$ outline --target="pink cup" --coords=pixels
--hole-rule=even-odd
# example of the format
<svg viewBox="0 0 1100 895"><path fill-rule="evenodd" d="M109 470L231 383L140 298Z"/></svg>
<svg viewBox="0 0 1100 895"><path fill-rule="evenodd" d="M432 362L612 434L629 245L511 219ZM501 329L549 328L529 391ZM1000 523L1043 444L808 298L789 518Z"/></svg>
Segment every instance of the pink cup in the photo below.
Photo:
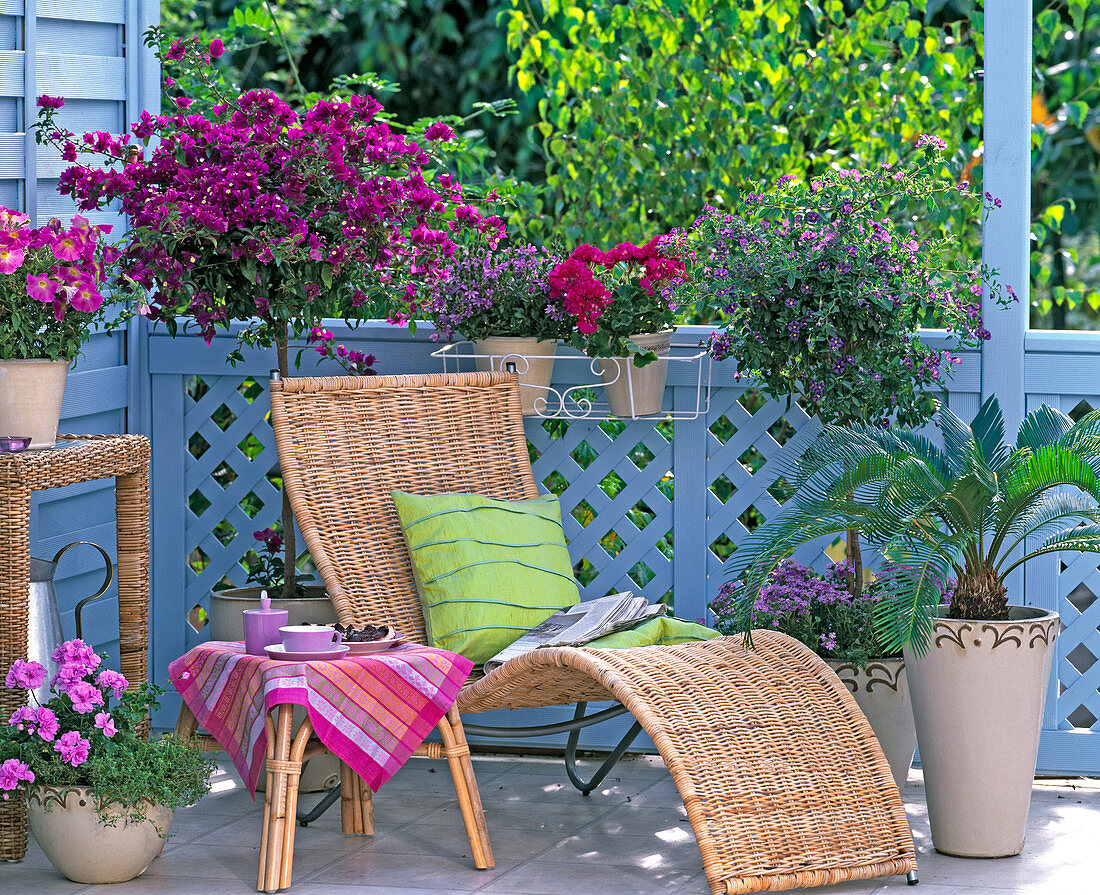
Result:
<svg viewBox="0 0 1100 895"><path fill-rule="evenodd" d="M333 628L325 626L309 625L287 625L279 628L283 646L287 652L321 652L332 649L334 643L339 644L342 640L342 635Z"/></svg>

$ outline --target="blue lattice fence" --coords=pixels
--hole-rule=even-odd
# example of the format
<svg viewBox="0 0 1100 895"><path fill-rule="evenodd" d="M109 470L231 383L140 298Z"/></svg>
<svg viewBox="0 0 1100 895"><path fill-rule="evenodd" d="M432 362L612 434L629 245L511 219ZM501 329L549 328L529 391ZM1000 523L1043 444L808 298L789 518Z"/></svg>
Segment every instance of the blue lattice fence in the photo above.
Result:
<svg viewBox="0 0 1100 895"><path fill-rule="evenodd" d="M652 600L669 600L680 617L701 618L723 578L723 565L746 534L778 511L791 492L781 472L816 434L820 424L804 407L766 401L745 382L736 382L728 365L714 365L709 409L703 418L659 422L527 421L536 480L561 500L571 553L587 597L630 588ZM245 583L241 559L253 545L252 532L277 520L280 511L277 460L267 416L266 382L273 359L255 352L236 370L225 365L226 339L207 349L198 341L153 335L150 341L154 459L154 672L162 677L168 661L205 637L202 615L214 586ZM1095 733L1100 727L1100 575L1095 557L1075 555L1038 562L1027 573L1025 600L1059 609L1066 624L1049 701L1040 767L1076 771L1100 765ZM1029 404L1047 401L1077 414L1100 404L1100 353L1087 354L1096 371L1069 378L1055 364L1034 368ZM368 327L364 334L342 333L351 344L376 352L386 372L435 372L434 344L398 330ZM958 370L949 402L966 419L976 411L979 401L978 360L969 356ZM677 410L695 406L691 372L673 373L665 405ZM814 543L799 553L802 562L823 563L827 544ZM618 731L610 724L587 742L593 746L609 743ZM687 329L678 335L679 344L694 345L699 333ZM167 701L161 722L169 723L177 706Z"/></svg>

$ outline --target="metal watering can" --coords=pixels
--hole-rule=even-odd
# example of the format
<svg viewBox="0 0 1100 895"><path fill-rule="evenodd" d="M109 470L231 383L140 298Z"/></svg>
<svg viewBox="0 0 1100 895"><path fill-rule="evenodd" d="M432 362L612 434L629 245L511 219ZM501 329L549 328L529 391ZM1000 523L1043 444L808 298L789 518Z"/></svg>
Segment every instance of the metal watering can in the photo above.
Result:
<svg viewBox="0 0 1100 895"><path fill-rule="evenodd" d="M87 603L100 597L109 589L114 577L114 567L111 558L103 548L93 542L77 541L62 547L50 561L30 557L30 576L28 626L28 659L42 664L47 670L46 680L34 693L39 702L43 704L51 697L49 682L57 672L57 664L51 657L53 650L64 640L54 580L57 565L66 552L77 545L88 545L99 551L105 561L106 572L103 584L96 593L79 601L75 608L76 638L82 638L82 610Z"/></svg>

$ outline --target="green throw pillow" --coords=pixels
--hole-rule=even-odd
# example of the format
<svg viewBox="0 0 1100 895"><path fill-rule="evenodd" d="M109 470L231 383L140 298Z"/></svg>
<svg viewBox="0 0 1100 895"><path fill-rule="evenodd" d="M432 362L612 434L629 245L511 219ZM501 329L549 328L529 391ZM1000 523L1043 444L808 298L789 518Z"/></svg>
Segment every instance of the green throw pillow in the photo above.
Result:
<svg viewBox="0 0 1100 895"><path fill-rule="evenodd" d="M502 501L464 493L423 496L394 491L393 497L406 540L421 601L430 644L460 654L477 663L484 662L558 610L579 603L579 592L564 539L559 502L553 494L527 500Z"/></svg>

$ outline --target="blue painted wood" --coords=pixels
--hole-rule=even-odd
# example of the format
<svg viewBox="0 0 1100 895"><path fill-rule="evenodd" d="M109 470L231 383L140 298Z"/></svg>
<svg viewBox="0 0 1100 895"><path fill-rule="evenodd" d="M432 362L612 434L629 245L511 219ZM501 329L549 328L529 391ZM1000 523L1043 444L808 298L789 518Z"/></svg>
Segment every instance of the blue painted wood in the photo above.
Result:
<svg viewBox="0 0 1100 895"><path fill-rule="evenodd" d="M155 61L136 38L128 55L122 42L127 30L137 38L159 15L159 4L150 0L87 0L77 5L68 0L4 0L0 8L0 204L23 210L39 223L53 215L67 219L75 210L71 202L55 193L56 179L63 167L55 151L36 145L32 127L37 115L35 97L43 92L67 95L68 102L61 114L64 123L75 130L94 129L120 131L129 117L137 118L147 98L159 96ZM147 379L144 369L133 370L126 331L93 333L69 374L59 429L78 434L128 432L133 383ZM113 479L39 492L32 503L31 534L33 555L50 558L60 546L75 540L89 539L115 551L115 503ZM97 588L102 576L92 554L75 551L65 557L55 579L66 637L74 635L73 606ZM118 644L117 592L113 589L86 612L84 636L117 663ZM112 223L120 233L124 222L110 212L88 215L94 222Z"/></svg>
<svg viewBox="0 0 1100 895"><path fill-rule="evenodd" d="M982 348L982 398L997 393L1010 431L1014 431L1024 413L1024 375L1022 365L1005 361L1022 358L1029 311L1030 185L1031 116L1029 98L1032 93L1032 0L1005 0L998 4L997 14L985 17L985 69L983 107L983 190L1002 200L1002 207L990 214L983 231L983 263L1000 271L1001 282L1015 288L1020 301L1008 310L999 309L985 294L983 305L983 322L992 335Z"/></svg>

